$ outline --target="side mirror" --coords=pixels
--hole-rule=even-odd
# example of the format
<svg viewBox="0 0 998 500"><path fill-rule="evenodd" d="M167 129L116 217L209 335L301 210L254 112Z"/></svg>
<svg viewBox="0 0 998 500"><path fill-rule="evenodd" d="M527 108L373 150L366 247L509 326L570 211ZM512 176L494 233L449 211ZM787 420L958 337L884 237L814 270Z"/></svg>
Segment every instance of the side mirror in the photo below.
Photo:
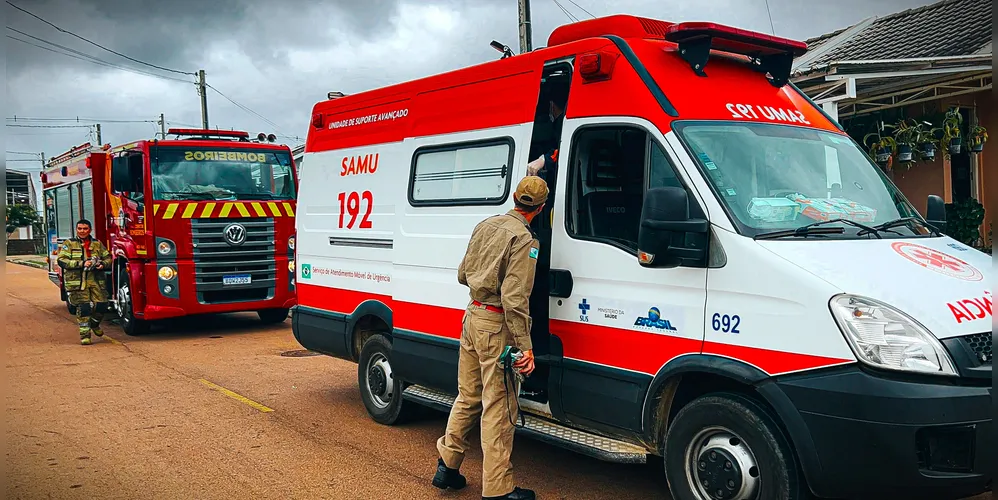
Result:
<svg viewBox="0 0 998 500"><path fill-rule="evenodd" d="M683 259L691 259L695 260L703 258L705 250L672 245L674 238L679 235L685 239L685 233L707 233L709 229L709 221L702 219L691 219L689 213L689 200L685 189L678 187L661 187L647 190L643 204L638 239L638 256L640 264L647 267L678 267Z"/></svg>
<svg viewBox="0 0 998 500"><path fill-rule="evenodd" d="M945 203L942 197L935 195L928 195L926 221L930 224L934 226L941 232L945 230L946 224L946 210Z"/></svg>

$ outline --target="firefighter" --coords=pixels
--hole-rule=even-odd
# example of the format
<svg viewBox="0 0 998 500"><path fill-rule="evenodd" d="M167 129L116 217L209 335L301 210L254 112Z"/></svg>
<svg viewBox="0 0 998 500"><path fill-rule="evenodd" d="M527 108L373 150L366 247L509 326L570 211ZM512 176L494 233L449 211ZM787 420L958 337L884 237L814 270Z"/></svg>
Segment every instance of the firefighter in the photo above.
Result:
<svg viewBox="0 0 998 500"><path fill-rule="evenodd" d="M92 224L87 219L81 219L76 226L76 237L64 241L59 251L57 262L63 270L64 286L68 295L69 303L76 308L81 343L88 346L91 342L91 332L100 338L104 335L99 325L108 306L108 299L105 281L105 270L111 267L111 256L107 249L96 239L91 236Z"/></svg>
<svg viewBox="0 0 998 500"><path fill-rule="evenodd" d="M533 285L539 245L529 224L542 210L549 194L546 182L538 176L526 176L520 182L514 194L515 208L504 214L490 217L479 223L473 231L464 257L458 268L458 282L469 287L471 300L464 315L460 346L458 373L458 395L451 410L445 433L436 443L440 457L432 484L439 488L462 489L467 481L458 471L469 446L469 434L480 419L483 453L482 498L525 500L536 498L533 491L514 487L510 457L512 449L516 403L515 389L507 393L504 379L507 375L499 359L506 346L516 346L525 355L512 366L525 376L534 370L534 361L530 333L529 301Z"/></svg>

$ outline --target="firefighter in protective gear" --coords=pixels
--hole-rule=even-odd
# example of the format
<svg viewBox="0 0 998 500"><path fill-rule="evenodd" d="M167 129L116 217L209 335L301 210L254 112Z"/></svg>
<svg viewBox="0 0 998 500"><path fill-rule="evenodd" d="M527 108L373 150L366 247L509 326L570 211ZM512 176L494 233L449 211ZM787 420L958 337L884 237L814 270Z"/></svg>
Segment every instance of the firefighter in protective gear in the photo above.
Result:
<svg viewBox="0 0 998 500"><path fill-rule="evenodd" d="M91 342L91 333L99 337L103 336L100 324L108 307L108 299L105 281L105 271L111 267L111 256L107 249L96 239L91 236L92 225L87 219L78 221L76 228L76 237L64 241L59 251L57 261L63 272L64 285L70 304L76 308L81 343L88 346Z"/></svg>
<svg viewBox="0 0 998 500"><path fill-rule="evenodd" d="M462 489L467 481L458 471L470 444L468 440L473 427L480 419L483 454L482 498L524 500L535 499L534 491L514 487L510 457L512 450L515 414L519 409L514 388L507 394L504 378L506 374L499 359L505 346L516 346L525 356L512 366L526 376L534 370L534 361L530 333L529 301L533 286L539 245L529 224L542 210L549 194L547 184L540 176L528 176L521 180L514 194L515 208L504 214L490 217L479 223L473 231L464 257L458 269L458 282L469 287L471 300L464 315L460 346L458 373L458 395L451 410L445 433L436 443L439 454L437 472L431 484L439 488ZM507 395L515 402L510 405Z"/></svg>

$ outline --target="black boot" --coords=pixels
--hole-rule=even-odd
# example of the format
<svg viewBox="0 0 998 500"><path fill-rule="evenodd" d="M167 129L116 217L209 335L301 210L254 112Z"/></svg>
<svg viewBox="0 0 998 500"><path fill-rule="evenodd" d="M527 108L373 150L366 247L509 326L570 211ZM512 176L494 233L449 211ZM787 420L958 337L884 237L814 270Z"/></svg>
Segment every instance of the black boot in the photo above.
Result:
<svg viewBox="0 0 998 500"><path fill-rule="evenodd" d="M442 489L449 488L459 490L466 486L466 478L459 473L458 469L452 469L447 467L441 458L438 458L438 464L437 471L433 478L432 483L435 487Z"/></svg>
<svg viewBox="0 0 998 500"><path fill-rule="evenodd" d="M513 491L507 495L494 497L481 497L485 500L533 500L536 498L535 494L532 490L515 487Z"/></svg>

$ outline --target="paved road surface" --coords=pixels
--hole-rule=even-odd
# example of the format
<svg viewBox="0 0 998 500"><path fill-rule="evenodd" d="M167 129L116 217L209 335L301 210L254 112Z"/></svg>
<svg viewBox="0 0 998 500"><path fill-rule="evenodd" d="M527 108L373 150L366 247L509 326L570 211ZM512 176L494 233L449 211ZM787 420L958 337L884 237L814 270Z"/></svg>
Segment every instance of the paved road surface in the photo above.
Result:
<svg viewBox="0 0 998 500"><path fill-rule="evenodd" d="M307 498L374 499L387 498L480 499L481 454L474 451L462 469L471 483L465 491L443 493L428 484L437 460L434 442L445 426L445 414L403 427L382 427L369 419L359 398L355 365L322 356L288 357L281 354L300 349L290 330L290 321L277 327L261 327L253 314L179 321L143 337L126 337L117 326L106 326L107 337L90 346L80 346L74 322L42 270L6 264L6 421L7 461L5 498ZM543 499L640 499L667 498L660 460L645 466L627 466L604 463L526 439L517 438L513 459L520 484L535 489Z"/></svg>

